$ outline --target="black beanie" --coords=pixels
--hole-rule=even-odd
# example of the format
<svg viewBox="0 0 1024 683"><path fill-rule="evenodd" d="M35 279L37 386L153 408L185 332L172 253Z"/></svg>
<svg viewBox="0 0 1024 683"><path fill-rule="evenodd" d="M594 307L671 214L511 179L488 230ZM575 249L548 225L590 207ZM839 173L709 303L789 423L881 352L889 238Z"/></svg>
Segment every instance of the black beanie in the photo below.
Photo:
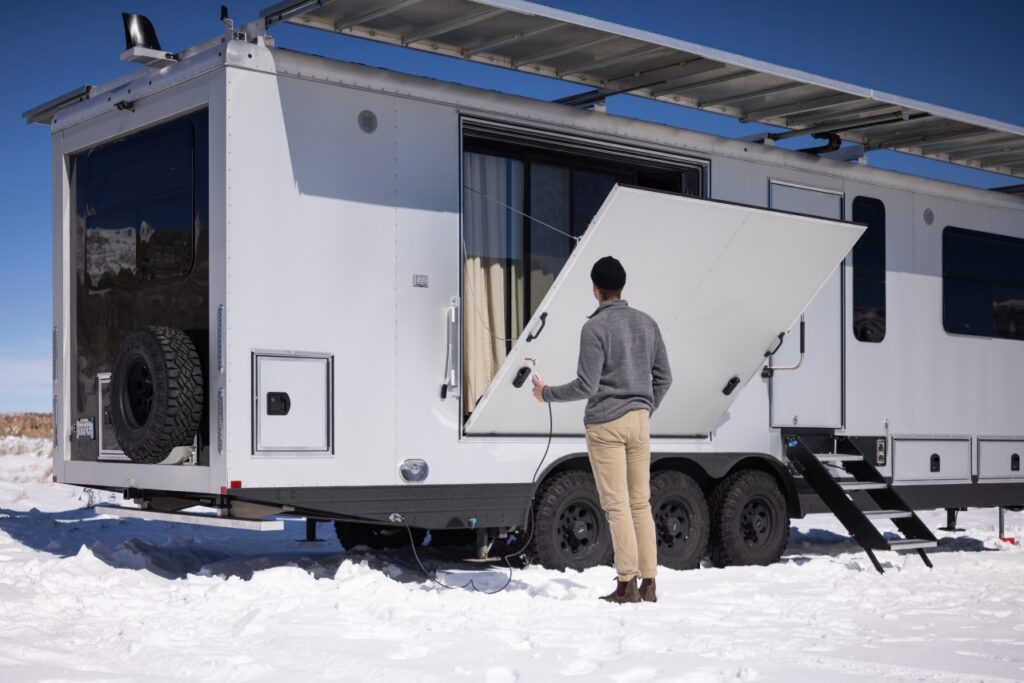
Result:
<svg viewBox="0 0 1024 683"><path fill-rule="evenodd" d="M603 290L608 291L618 291L624 288L626 281L626 273L621 263L615 257L607 256L598 260L594 265L591 272L591 278L594 285Z"/></svg>

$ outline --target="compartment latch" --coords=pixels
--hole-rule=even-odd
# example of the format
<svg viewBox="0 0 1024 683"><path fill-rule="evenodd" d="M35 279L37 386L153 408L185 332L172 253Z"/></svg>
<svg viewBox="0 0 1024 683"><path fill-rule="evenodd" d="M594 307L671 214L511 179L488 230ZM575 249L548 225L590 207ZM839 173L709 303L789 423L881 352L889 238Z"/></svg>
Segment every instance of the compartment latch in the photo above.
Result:
<svg viewBox="0 0 1024 683"><path fill-rule="evenodd" d="M285 392L267 392L267 414L282 416L287 415L290 411L291 405L290 396Z"/></svg>

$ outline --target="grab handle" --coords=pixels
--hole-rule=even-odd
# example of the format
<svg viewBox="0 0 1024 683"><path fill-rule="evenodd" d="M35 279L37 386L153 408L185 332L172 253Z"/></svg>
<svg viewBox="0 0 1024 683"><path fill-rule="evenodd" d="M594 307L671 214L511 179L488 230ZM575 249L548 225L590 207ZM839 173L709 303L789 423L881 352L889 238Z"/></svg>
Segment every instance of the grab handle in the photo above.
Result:
<svg viewBox="0 0 1024 683"><path fill-rule="evenodd" d="M454 397L459 397L458 374L458 368L460 331L458 326L459 318L459 300L456 296L450 299L450 306L445 310L446 331L447 335L446 344L446 353L444 377L440 392L441 399L446 399L450 395Z"/></svg>
<svg viewBox="0 0 1024 683"><path fill-rule="evenodd" d="M764 353L764 357L767 358L773 356L781 347L784 341L785 332L780 332L776 341L776 342L772 348Z"/></svg>
<svg viewBox="0 0 1024 683"><path fill-rule="evenodd" d="M543 331L546 324L547 312L543 312L540 316L540 325L537 329L535 333L530 333L527 337L525 341L529 343L538 338Z"/></svg>
<svg viewBox="0 0 1024 683"><path fill-rule="evenodd" d="M799 328L799 357L795 364L787 366L766 366L762 368L761 375L762 378L772 378L775 372L780 371L787 371L799 369L802 365L804 361L806 351L805 344L805 319L801 314ZM771 359L781 346L785 333L779 334L779 343L771 350L765 353L765 357Z"/></svg>

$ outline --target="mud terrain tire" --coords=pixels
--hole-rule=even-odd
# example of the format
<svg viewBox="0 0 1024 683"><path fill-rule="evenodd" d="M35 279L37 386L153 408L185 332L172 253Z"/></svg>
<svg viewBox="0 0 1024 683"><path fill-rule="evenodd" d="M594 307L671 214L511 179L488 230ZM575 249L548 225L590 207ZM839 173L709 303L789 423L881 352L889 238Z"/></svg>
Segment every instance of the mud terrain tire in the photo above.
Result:
<svg viewBox="0 0 1024 683"><path fill-rule="evenodd" d="M134 463L155 464L164 461L175 447L192 445L200 425L203 407L203 378L199 356L192 342L184 332L173 328L149 326L131 332L122 342L115 360L111 380L111 417L118 442L126 456Z"/></svg>
<svg viewBox="0 0 1024 683"><path fill-rule="evenodd" d="M611 563L613 554L611 536L606 518L601 508L593 476L589 471L570 470L554 474L543 483L536 497L534 524L535 528L530 553L532 560L547 568L561 570L572 569L579 570Z"/></svg>
<svg viewBox="0 0 1024 683"><path fill-rule="evenodd" d="M714 489L709 502L712 517L710 557L717 566L747 565L770 565L780 558L788 542L789 520L786 500L775 479L767 473L754 470L740 470L729 475Z"/></svg>
<svg viewBox="0 0 1024 683"><path fill-rule="evenodd" d="M698 568L707 548L710 522L707 502L701 489L692 478L678 471L662 470L651 474L651 506L656 528L659 564L668 568L684 570Z"/></svg>

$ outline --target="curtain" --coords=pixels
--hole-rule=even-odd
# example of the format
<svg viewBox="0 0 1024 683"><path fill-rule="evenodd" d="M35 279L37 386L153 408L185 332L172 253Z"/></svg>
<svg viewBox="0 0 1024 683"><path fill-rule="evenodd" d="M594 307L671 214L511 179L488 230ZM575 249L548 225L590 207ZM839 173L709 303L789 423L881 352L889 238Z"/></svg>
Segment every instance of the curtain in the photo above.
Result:
<svg viewBox="0 0 1024 683"><path fill-rule="evenodd" d="M466 152L464 162L463 248L464 252L463 323L464 336L463 391L464 412L471 413L507 355L507 350L522 331L523 265L523 217L509 206L523 212L524 194L524 170L522 161L491 155Z"/></svg>

